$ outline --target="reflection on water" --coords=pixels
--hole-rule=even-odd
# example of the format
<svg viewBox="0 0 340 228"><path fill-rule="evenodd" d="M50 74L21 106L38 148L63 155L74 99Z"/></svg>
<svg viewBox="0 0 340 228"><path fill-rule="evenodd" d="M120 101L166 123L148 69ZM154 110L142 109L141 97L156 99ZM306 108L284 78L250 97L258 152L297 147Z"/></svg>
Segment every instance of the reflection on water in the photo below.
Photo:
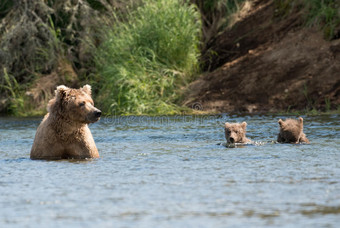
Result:
<svg viewBox="0 0 340 228"><path fill-rule="evenodd" d="M250 226L321 227L325 226L334 227L339 224L340 207L340 123L338 115L311 117L304 117L305 132L312 144L306 145L274 144L279 130L277 120L283 116L236 116L218 115L213 116L137 117L125 117L105 118L90 126L98 148L101 158L92 160L33 161L29 159L29 154L37 126L42 119L28 119L0 118L0 227L22 226L33 227L41 226L104 227L239 227ZM232 122L248 121L247 135L256 144L233 148L225 147L223 124L225 121Z"/></svg>

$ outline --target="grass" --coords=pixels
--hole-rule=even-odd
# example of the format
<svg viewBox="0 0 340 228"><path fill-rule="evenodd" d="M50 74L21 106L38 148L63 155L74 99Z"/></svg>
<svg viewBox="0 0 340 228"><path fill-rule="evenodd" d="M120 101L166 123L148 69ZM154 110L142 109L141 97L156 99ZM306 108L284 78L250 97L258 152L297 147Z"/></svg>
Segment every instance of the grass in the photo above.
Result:
<svg viewBox="0 0 340 228"><path fill-rule="evenodd" d="M340 22L340 2L337 0L304 0L304 2L307 8L307 12L308 12L306 20L307 20L307 24L310 25L314 26L315 25L321 27L324 33L325 38L330 39L331 39L336 35L335 32L336 27L339 26Z"/></svg>
<svg viewBox="0 0 340 228"><path fill-rule="evenodd" d="M87 0L90 6L102 14L108 13L105 22L113 15L115 19L112 27L102 27L104 36L100 37L103 33L96 33L95 37L96 45L105 39L95 53L96 73L93 78L92 60L82 63L72 59L74 67L91 68L91 72L83 76L89 83L93 84L95 99L102 110L111 115L120 114L178 114L189 110L179 106L183 93L183 89L199 72L199 65L198 58L202 47L231 22L231 15L240 9L245 0L136 0L125 1L124 6L118 2L114 4L123 8L120 13L116 10L112 15L107 12L106 1ZM66 31L74 35L74 29L82 30L76 26L76 17L71 20L66 13L59 9L58 21L52 14L47 22L38 28L44 27L48 42L38 46L23 65L15 68L27 71L24 80L19 73L10 71L10 66L5 66L0 69L1 80L0 91L9 104L7 112L13 115L32 115L36 106L29 100L25 94L35 78L55 70L58 60L69 57L66 50L75 50L71 46L76 46L80 39L76 36L71 39ZM340 23L339 8L340 0L274 0L277 14L283 18L302 9L306 26L319 26L327 39L333 39L339 35L337 29ZM0 2L0 19L5 17L13 6L13 1L5 0ZM308 88L305 86L303 93L308 103L305 112L315 112L314 103L308 95ZM325 109L328 112L336 106L332 105L329 98L325 98ZM56 1L49 1L51 7ZM132 4L132 6L125 8L125 4ZM85 19L82 23L89 22Z"/></svg>
<svg viewBox="0 0 340 228"><path fill-rule="evenodd" d="M144 1L141 7L129 12L126 22L117 21L113 27L107 29L106 37L96 54L96 64L98 72L94 84L98 91L97 100L101 109L108 115L121 114L177 114L184 110L177 105L181 97L181 90L192 78L198 70L198 63L201 25L200 16L195 7L179 0L151 0Z"/></svg>
<svg viewBox="0 0 340 228"><path fill-rule="evenodd" d="M1 90L8 94L9 104L7 107L7 112L8 114L17 115L23 110L24 105L24 101L20 87L16 80L13 76L8 74L6 68L4 68L3 71L3 78L4 82L0 85L0 90Z"/></svg>
<svg viewBox="0 0 340 228"><path fill-rule="evenodd" d="M46 112L46 108L42 109L36 109L35 104L30 101L28 96L26 95L25 90L27 89L24 85L20 85L16 80L15 77L7 72L6 67L3 70L3 80L0 86L0 92L5 93L8 100L5 111L5 114L13 116L25 117L28 116L41 116Z"/></svg>
<svg viewBox="0 0 340 228"><path fill-rule="evenodd" d="M332 109L326 110L328 109L323 110L319 110L315 108L307 108L307 107L303 110L292 110L289 108L286 110L279 111L271 113L271 114L278 115L293 115L297 116L302 115L312 116L325 115L340 115L340 104L336 109ZM268 112L267 114L269 114Z"/></svg>
<svg viewBox="0 0 340 228"><path fill-rule="evenodd" d="M336 34L340 31L336 31L340 24L340 1L338 0L284 0L275 0L275 16L283 18L294 12L294 10L304 10L304 16L305 26L316 26L320 28L323 32L325 38L329 40L333 39L340 34Z"/></svg>
<svg viewBox="0 0 340 228"><path fill-rule="evenodd" d="M0 85L0 92L7 97L7 104L3 112L9 115L18 116L32 116L41 115L46 112L46 108L38 108L38 106L42 104L37 103L28 96L27 95L28 90L30 87L34 78L38 77L35 72L43 71L42 70L46 65L37 64L37 65L33 67L33 71L26 70L30 72L30 74L27 74L25 83L19 83L15 76L7 71L7 68L3 68L3 72L1 72L0 76L2 76L2 82ZM41 24L41 27L45 27L50 33L50 39L47 41L45 46L38 46L34 48L35 53L31 58L36 60L36 62L44 62L48 65L53 65L55 61L56 63L58 58L65 56L63 50L62 44L60 40L60 31L56 30L53 23L51 18L49 18L50 25ZM26 79L31 77L31 80Z"/></svg>

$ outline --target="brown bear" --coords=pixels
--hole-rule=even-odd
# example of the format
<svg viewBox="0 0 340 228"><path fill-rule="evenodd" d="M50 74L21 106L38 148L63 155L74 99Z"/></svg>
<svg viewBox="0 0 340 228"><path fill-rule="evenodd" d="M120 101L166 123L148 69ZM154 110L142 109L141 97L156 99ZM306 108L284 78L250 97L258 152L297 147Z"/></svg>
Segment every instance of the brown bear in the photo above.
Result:
<svg viewBox="0 0 340 228"><path fill-rule="evenodd" d="M303 132L303 118L301 117L300 116L298 120L292 119L287 119L284 121L280 118L278 122L280 126L280 132L278 135L277 141L280 143L309 143L309 141L306 136Z"/></svg>
<svg viewBox="0 0 340 228"><path fill-rule="evenodd" d="M246 130L247 124L246 122L238 123L230 123L226 122L225 125L225 136L228 144L235 143L241 143L245 144L247 143L251 143L251 140L247 138L246 137Z"/></svg>
<svg viewBox="0 0 340 228"><path fill-rule="evenodd" d="M98 158L99 156L96 146L88 125L89 123L93 123L99 120L101 115L101 111L95 107L91 95L91 85L86 85L78 89L72 89L62 85L55 90L55 97L49 101L47 110L48 111L38 128L35 137L31 151L30 158L35 159L57 160L58 159L75 159Z"/></svg>

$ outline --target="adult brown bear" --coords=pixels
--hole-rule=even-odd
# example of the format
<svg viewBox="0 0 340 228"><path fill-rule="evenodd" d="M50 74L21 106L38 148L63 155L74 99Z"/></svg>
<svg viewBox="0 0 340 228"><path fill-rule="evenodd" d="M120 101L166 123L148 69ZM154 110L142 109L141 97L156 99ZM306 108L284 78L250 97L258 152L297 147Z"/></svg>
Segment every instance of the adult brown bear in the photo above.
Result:
<svg viewBox="0 0 340 228"><path fill-rule="evenodd" d="M46 159L50 160L63 159L74 159L97 158L99 157L98 151L88 125L89 123L93 123L99 120L101 115L101 111L95 107L91 95L91 86L86 85L78 89L72 89L62 85L55 90L55 97L49 101L48 108L48 112L39 126L36 133L30 156L31 159Z"/></svg>

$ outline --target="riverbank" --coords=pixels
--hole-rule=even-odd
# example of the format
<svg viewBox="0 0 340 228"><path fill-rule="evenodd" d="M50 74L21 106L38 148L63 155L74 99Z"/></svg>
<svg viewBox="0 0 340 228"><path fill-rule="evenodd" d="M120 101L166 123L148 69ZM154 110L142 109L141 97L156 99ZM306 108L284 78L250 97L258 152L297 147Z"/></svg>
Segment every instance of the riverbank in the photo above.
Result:
<svg viewBox="0 0 340 228"><path fill-rule="evenodd" d="M203 110L217 112L244 112L248 113L259 112L310 112L336 110L340 110L340 41L336 35L329 40L326 40L322 29L304 26L303 13L298 11L283 18L275 17L278 9L274 1L257 1L260 2L244 10L242 19L215 39L210 45L208 52L215 54L202 56L210 61L206 66L209 71L201 75L199 79L191 83L187 90L187 95L183 104L190 107L194 104L200 104Z"/></svg>
<svg viewBox="0 0 340 228"><path fill-rule="evenodd" d="M212 1L210 5L201 0L193 0L188 4L183 4L178 0L160 2L135 0L124 3L113 1L109 4L103 2L95 4L91 1L28 1L22 4L6 0L0 6L0 113L17 116L33 116L46 114L47 101L53 97L56 86L61 84L77 88L85 84L92 84L95 104L107 115L168 115L200 113L319 113L339 112L340 108L340 25L339 6L336 1L280 0L258 0ZM155 15L148 18L142 15Z"/></svg>

